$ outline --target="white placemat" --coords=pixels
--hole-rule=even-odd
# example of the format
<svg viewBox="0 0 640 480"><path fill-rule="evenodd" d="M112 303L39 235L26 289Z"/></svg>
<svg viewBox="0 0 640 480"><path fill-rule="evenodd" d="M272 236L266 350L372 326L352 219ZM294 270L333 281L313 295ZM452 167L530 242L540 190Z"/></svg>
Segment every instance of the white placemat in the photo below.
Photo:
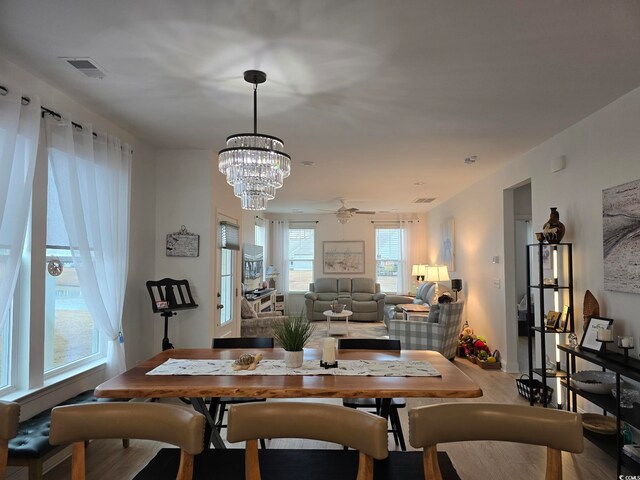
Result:
<svg viewBox="0 0 640 480"><path fill-rule="evenodd" d="M233 360L198 360L170 359L147 373L146 375L179 375L183 376L198 375L311 375L356 376L423 377L442 376L428 361L383 361L361 360L340 360L338 368L326 369L320 366L318 360L304 362L300 368L293 369L285 366L284 360L262 360L255 370L233 370Z"/></svg>

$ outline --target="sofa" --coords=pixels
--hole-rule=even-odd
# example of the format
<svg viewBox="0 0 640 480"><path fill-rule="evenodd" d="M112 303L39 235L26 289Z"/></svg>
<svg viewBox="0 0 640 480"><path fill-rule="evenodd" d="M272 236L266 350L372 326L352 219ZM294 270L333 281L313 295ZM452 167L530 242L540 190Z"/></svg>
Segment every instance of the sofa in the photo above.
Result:
<svg viewBox="0 0 640 480"><path fill-rule="evenodd" d="M273 323L283 321L289 317L281 315L278 311L262 312L256 313L247 300L243 297L241 301L241 337L272 337L273 335L272 329Z"/></svg>
<svg viewBox="0 0 640 480"><path fill-rule="evenodd" d="M432 305L429 317L412 317L416 320L391 319L388 326L389 338L400 340L403 349L416 350L432 350L440 352L446 358L451 360L455 357L462 324L463 301Z"/></svg>
<svg viewBox="0 0 640 480"><path fill-rule="evenodd" d="M403 319L402 309L398 305L407 304L411 304L430 305L437 302L436 295L435 283L431 282L423 282L418 288L415 297L400 295L388 295L385 297L384 316L384 322L389 328L389 319ZM450 293L449 289L441 283L438 286L438 294Z"/></svg>
<svg viewBox="0 0 640 480"><path fill-rule="evenodd" d="M305 295L305 311L309 321L326 320L323 312L330 309L334 301L344 304L346 309L354 312L349 321L375 322L383 320L383 313L385 294L380 292L380 284L369 278L327 278L317 278L314 283L310 283L309 291Z"/></svg>

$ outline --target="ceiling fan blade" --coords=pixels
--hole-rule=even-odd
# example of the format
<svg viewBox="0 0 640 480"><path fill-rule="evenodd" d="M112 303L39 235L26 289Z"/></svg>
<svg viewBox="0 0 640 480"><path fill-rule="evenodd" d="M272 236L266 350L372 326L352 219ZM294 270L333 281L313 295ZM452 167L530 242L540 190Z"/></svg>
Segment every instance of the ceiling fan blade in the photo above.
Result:
<svg viewBox="0 0 640 480"><path fill-rule="evenodd" d="M359 210L354 213L358 214L369 215L373 215L377 213L374 211L369 211Z"/></svg>

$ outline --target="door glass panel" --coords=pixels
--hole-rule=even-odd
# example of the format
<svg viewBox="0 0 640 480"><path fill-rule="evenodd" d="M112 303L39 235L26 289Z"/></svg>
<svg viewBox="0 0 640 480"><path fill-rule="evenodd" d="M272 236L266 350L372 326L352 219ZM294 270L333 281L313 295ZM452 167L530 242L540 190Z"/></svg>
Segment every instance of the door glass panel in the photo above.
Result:
<svg viewBox="0 0 640 480"><path fill-rule="evenodd" d="M233 300L234 254L233 250L223 248L221 251L221 296L220 301L223 307L220 313L220 324L224 325L230 322L233 318Z"/></svg>

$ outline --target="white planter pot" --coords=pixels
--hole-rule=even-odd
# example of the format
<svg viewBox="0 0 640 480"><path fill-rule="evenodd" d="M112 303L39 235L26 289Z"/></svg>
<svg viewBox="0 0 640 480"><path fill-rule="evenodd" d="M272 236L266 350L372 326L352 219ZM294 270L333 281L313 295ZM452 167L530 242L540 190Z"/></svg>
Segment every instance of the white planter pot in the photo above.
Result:
<svg viewBox="0 0 640 480"><path fill-rule="evenodd" d="M303 362L304 352L302 351L285 351L285 363L286 367L291 368L298 368L302 366Z"/></svg>

